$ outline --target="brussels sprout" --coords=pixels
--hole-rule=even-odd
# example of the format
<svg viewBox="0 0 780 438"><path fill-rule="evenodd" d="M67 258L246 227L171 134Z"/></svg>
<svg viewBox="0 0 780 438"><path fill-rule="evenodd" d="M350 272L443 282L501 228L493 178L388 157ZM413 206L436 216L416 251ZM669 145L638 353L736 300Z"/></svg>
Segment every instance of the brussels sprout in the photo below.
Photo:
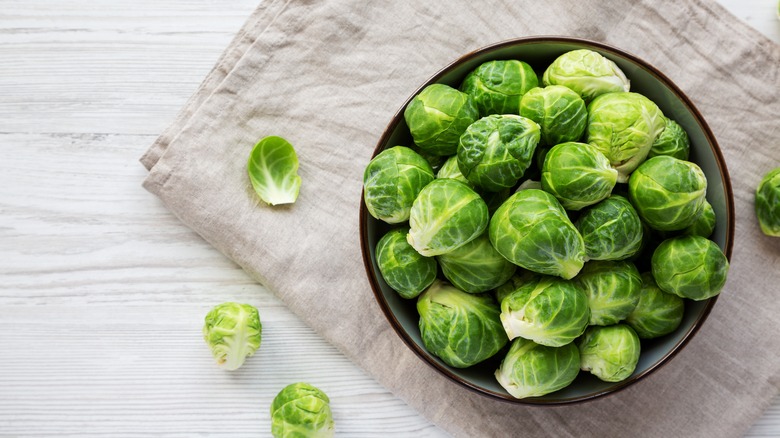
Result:
<svg viewBox="0 0 780 438"><path fill-rule="evenodd" d="M651 261L652 274L658 286L665 292L697 301L708 299L719 294L725 284L729 267L728 260L719 247L714 242L703 237L686 235L665 240L654 250Z"/></svg>
<svg viewBox="0 0 780 438"><path fill-rule="evenodd" d="M700 212L693 224L683 230L683 234L692 235L697 235L703 237L709 237L714 231L716 224L716 218L714 210L710 203L705 200Z"/></svg>
<svg viewBox="0 0 780 438"><path fill-rule="evenodd" d="M482 116L493 114L518 114L519 110L521 97L529 90L538 86L538 79L531 66L524 62L517 60L497 60L483 63L467 75L462 84L460 90L472 96Z"/></svg>
<svg viewBox="0 0 780 438"><path fill-rule="evenodd" d="M416 145L427 152L436 155L446 156L455 154L457 150L458 139L468 126L479 118L478 109L472 97L444 84L433 84L428 86L411 100L404 112L404 117Z"/></svg>
<svg viewBox="0 0 780 438"><path fill-rule="evenodd" d="M573 142L557 144L548 151L542 168L541 183L543 190L555 196L564 208L571 210L579 210L585 207L596 203L609 196L617 181L618 172L612 168L606 157L596 148L588 144Z"/></svg>
<svg viewBox="0 0 780 438"><path fill-rule="evenodd" d="M499 319L500 309L491 296L486 294L471 294L464 292L438 279L418 298L417 309L420 316L419 325L422 340L426 349L452 367L463 368L477 364L495 355L508 341Z"/></svg>
<svg viewBox="0 0 780 438"><path fill-rule="evenodd" d="M579 272L584 263L585 252L582 237L569 219L564 210L553 196L541 190L527 189L514 194L497 209L490 221L489 230L489 237L493 245L500 254L512 262L524 268L538 273L559 276L565 279L571 279Z"/></svg>
<svg viewBox="0 0 780 438"><path fill-rule="evenodd" d="M577 93L564 86L552 85L544 88L535 88L528 91L523 97L520 104L520 115L534 121L541 126L541 140L545 145L552 146L562 143L580 140L584 132L587 121L587 111L585 103Z"/></svg>
<svg viewBox="0 0 780 438"><path fill-rule="evenodd" d="M445 277L455 286L468 293L480 293L489 291L505 283L515 272L516 266L500 255L493 247L486 233L479 237L452 251L436 257Z"/></svg>
<svg viewBox="0 0 780 438"><path fill-rule="evenodd" d="M297 174L299 165L297 155L292 145L286 139L276 136L270 136L262 139L256 144L251 153L247 165L247 171L254 190L261 199L271 205L287 204L294 203L298 196L302 178Z"/></svg>
<svg viewBox="0 0 780 438"><path fill-rule="evenodd" d="M592 206L583 212L574 224L583 237L587 259L592 260L621 260L629 258L639 253L643 242L643 225L635 209L627 199L619 195L612 195L606 199Z"/></svg>
<svg viewBox="0 0 780 438"><path fill-rule="evenodd" d="M588 297L588 305L591 311L589 324L602 326L614 324L626 318L636 306L639 300L642 286L642 281L639 271L630 261L593 261L586 263L579 275L575 278Z"/></svg>
<svg viewBox="0 0 780 438"><path fill-rule="evenodd" d="M490 115L479 120L469 126L460 138L457 152L459 169L466 178L477 186L489 191L497 191L514 186L529 166L540 137L540 128L535 122L517 115Z"/></svg>
<svg viewBox="0 0 780 438"><path fill-rule="evenodd" d="M622 92L604 94L593 100L588 107L589 117L587 129L587 141L603 153L618 172L617 182L626 182L629 176L645 159L657 137L664 129L666 119L660 109L650 100L644 96L636 93Z"/></svg>
<svg viewBox="0 0 780 438"><path fill-rule="evenodd" d="M568 386L575 379L579 372L580 362L579 349L572 343L559 347L543 346L522 338L517 338L512 343L509 351L495 374L497 381L509 394L518 399L545 395Z"/></svg>
<svg viewBox="0 0 780 438"><path fill-rule="evenodd" d="M410 217L410 230L407 236L408 242L423 256L432 256L444 254L457 248L476 238L484 232L488 224L489 218L488 208L482 198L465 184L453 179L436 179L427 185L419 194L412 205Z"/></svg>
<svg viewBox="0 0 780 438"><path fill-rule="evenodd" d="M329 405L330 401L326 394L317 388L307 383L294 383L281 390L274 399L270 407L272 434L274 438L329 438L334 436L335 431L332 413Z"/></svg>
<svg viewBox="0 0 780 438"><path fill-rule="evenodd" d="M601 380L609 382L618 382L626 379L634 372L640 355L640 341L633 329L623 323L610 326L593 326L588 328L581 339L577 343L579 350L582 370L590 372Z"/></svg>
<svg viewBox="0 0 780 438"><path fill-rule="evenodd" d="M497 288L496 287L495 294L496 298L499 304L502 302L504 298L522 286L531 283L538 283L543 277L543 276L524 269L518 269L515 274L506 282Z"/></svg>
<svg viewBox="0 0 780 438"><path fill-rule="evenodd" d="M473 185L461 172L458 166L458 162L457 155L453 155L446 160L440 168L436 174L436 178L443 179L445 178L454 179L464 183L473 188Z"/></svg>
<svg viewBox="0 0 780 438"><path fill-rule="evenodd" d="M543 276L537 281L532 281L522 285L501 300L500 320L510 340L519 337L532 340L538 344L555 347L567 344L582 334L588 324L590 313L588 305L588 298L575 282L547 276Z"/></svg>
<svg viewBox="0 0 780 438"><path fill-rule="evenodd" d="M211 350L218 365L227 370L235 370L242 366L246 359L254 354L261 344L262 328L258 310L249 304L243 304L227 302L218 305L211 309L206 316L203 331L204 338Z"/></svg>
<svg viewBox="0 0 780 438"><path fill-rule="evenodd" d="M363 177L364 193L364 200L368 211L373 217L391 224L404 222L409 219L410 212L413 202L421 190L435 178L430 164L418 154L409 148L401 146L395 146L380 153L371 160L365 169Z"/></svg>
<svg viewBox="0 0 780 438"><path fill-rule="evenodd" d="M696 220L704 204L707 186L707 180L702 170L694 163L677 159L669 156L657 156L646 161L633 173L629 181L629 199L636 209L641 219L654 229L662 231L670 231L681 230L693 224Z"/></svg>
<svg viewBox="0 0 780 438"><path fill-rule="evenodd" d="M675 121L667 118L665 124L665 128L656 139L651 148L647 156L649 158L660 155L666 155L683 160L688 160L690 147L690 143L689 138L685 130Z"/></svg>
<svg viewBox="0 0 780 438"><path fill-rule="evenodd" d="M762 231L765 235L775 237L780 237L780 166L766 174L762 179L756 190L755 199L755 209L759 224Z"/></svg>
<svg viewBox="0 0 780 438"><path fill-rule="evenodd" d="M587 49L580 49L567 52L557 58L544 72L542 80L545 86L554 85L561 85L571 89L588 101L604 93L621 92L627 92L630 88L630 82L618 66L612 61L598 53Z"/></svg>
<svg viewBox="0 0 780 438"><path fill-rule="evenodd" d="M646 272L641 274L642 280L642 286L638 304L625 320L628 325L634 329L640 339L650 339L662 336L670 333L677 329L682 320L684 312L684 300L677 296L663 292L658 286L650 273Z"/></svg>
<svg viewBox="0 0 780 438"><path fill-rule="evenodd" d="M394 229L385 234L376 245L376 262L382 276L386 283L403 297L408 299L415 298L435 280L437 273L437 265L435 259L421 256L407 241L408 228Z"/></svg>

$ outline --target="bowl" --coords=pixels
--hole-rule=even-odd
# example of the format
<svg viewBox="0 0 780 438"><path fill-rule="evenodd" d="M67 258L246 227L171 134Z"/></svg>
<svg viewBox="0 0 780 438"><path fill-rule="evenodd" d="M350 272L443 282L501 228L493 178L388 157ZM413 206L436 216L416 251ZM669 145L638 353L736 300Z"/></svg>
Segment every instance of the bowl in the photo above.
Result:
<svg viewBox="0 0 780 438"><path fill-rule="evenodd" d="M443 83L457 88L467 73L485 61L505 59L517 59L527 62L540 74L555 58L568 51L585 48L598 52L615 62L631 81L631 91L641 93L655 102L667 117L674 119L687 131L691 141L690 159L701 167L708 179L707 198L716 213L717 225L711 238L730 259L734 235L734 212L733 197L726 164L711 130L692 102L665 74L639 58L621 49L598 42L568 37L528 37L499 42L464 55L443 68L412 92L395 114L380 137L373 156L392 146L413 144L403 114L404 109L411 99L427 86L434 83ZM378 241L391 227L369 215L361 195L360 220L361 248L367 275L377 301L393 329L418 357L453 383L491 398L513 403L536 405L556 405L583 402L614 393L634 384L651 374L669 361L682 350L701 327L717 300L717 296L703 301L687 301L683 321L674 333L655 339L642 341L642 352L636 369L630 377L618 383L603 382L589 373L581 372L573 383L564 389L540 397L517 399L508 394L495 379L494 374L503 356L502 352L486 361L470 368L458 369L449 366L428 352L423 345L418 327L419 317L416 308L416 300L405 300L386 284L379 273L375 258L375 247Z"/></svg>

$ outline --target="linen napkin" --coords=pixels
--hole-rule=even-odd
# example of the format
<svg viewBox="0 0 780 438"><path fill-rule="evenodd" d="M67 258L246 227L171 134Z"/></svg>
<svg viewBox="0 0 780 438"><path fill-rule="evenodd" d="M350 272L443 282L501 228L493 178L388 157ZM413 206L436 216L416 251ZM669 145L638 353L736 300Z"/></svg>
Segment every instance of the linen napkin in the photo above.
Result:
<svg viewBox="0 0 780 438"><path fill-rule="evenodd" d="M170 128L153 145L141 161L152 170L143 184L186 224L277 295L303 320L381 383L437 425L455 436L739 436L756 420L780 390L780 301L776 296L780 282L780 240L761 235L753 211L753 193L763 173L780 164L779 123L780 48L710 1L519 1L443 2L339 0L327 1L265 0ZM704 326L682 352L656 373L617 394L574 406L528 407L494 401L455 385L421 362L393 331L376 304L363 268L358 238L358 215L363 171L384 128L408 96L433 73L462 54L494 42L521 36L556 34L588 38L618 46L646 60L664 72L692 99L712 128L726 158L732 180L737 213L735 242L728 282ZM296 204L271 208L256 199L245 171L248 154L256 140L267 135L283 135L297 148L303 185Z"/></svg>

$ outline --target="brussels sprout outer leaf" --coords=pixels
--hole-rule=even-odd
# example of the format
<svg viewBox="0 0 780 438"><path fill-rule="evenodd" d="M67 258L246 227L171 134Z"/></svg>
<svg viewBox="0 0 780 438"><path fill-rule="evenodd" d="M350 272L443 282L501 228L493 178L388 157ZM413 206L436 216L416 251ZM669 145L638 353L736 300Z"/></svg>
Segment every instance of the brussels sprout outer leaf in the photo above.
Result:
<svg viewBox="0 0 780 438"><path fill-rule="evenodd" d="M755 196L755 210L761 230L765 235L775 237L780 237L780 166L765 174L757 188Z"/></svg>
<svg viewBox="0 0 780 438"><path fill-rule="evenodd" d="M262 139L255 145L249 157L247 169L250 180L255 192L265 202L271 205L294 203L298 196L301 183L301 178L297 173L299 165L297 155L292 145L283 138L276 136L270 136Z"/></svg>
<svg viewBox="0 0 780 438"><path fill-rule="evenodd" d="M261 345L262 329L258 310L251 305L228 302L217 305L206 314L203 331L204 339L209 346L218 365L227 370L235 370L242 366L246 358L252 356Z"/></svg>
<svg viewBox="0 0 780 438"><path fill-rule="evenodd" d="M570 385L579 373L580 360L579 349L572 343L559 347L543 346L522 338L518 338L513 341L509 351L495 374L497 381L514 397L520 399L545 395Z"/></svg>
<svg viewBox="0 0 780 438"><path fill-rule="evenodd" d="M329 438L335 435L335 427L329 403L330 401L326 394L317 388L306 383L294 383L284 388L274 399L270 408L272 427L272 434L274 438Z"/></svg>
<svg viewBox="0 0 780 438"><path fill-rule="evenodd" d="M436 279L437 271L437 265L435 259L422 256L408 244L406 237L408 232L408 228L403 228L390 231L381 238L376 247L376 262L382 276L386 283L403 297L408 299L415 298Z"/></svg>
<svg viewBox="0 0 780 438"><path fill-rule="evenodd" d="M612 382L618 382L626 379L635 371L640 353L640 342L636 333L628 325L622 324L607 326L592 326L587 329L581 339L577 342L580 351L581 369L590 372L603 381Z"/></svg>

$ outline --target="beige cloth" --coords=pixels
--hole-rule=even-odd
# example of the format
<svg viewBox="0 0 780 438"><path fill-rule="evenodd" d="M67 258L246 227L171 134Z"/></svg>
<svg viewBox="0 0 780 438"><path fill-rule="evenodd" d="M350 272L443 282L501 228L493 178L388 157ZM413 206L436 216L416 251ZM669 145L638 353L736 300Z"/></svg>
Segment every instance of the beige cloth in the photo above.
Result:
<svg viewBox="0 0 780 438"><path fill-rule="evenodd" d="M439 426L456 436L599 436L740 436L760 416L780 388L780 240L761 235L753 211L753 192L763 173L780 164L780 95L780 48L710 1L497 1L302 1L264 0L199 90L172 125L141 159L151 171L143 186L158 196L180 219L276 294L303 320L376 379ZM362 173L385 126L410 93L441 67L469 51L497 41L529 35L566 35L603 41L638 55L662 70L685 91L705 116L719 141L731 173L737 212L736 237L729 281L707 322L688 346L665 367L622 392L580 405L560 407L527 407L494 401L456 386L420 361L392 330L376 304L364 271L359 247L358 218ZM280 134L297 148L303 185L296 204L270 208L255 197L245 170L248 153L259 138Z"/></svg>

